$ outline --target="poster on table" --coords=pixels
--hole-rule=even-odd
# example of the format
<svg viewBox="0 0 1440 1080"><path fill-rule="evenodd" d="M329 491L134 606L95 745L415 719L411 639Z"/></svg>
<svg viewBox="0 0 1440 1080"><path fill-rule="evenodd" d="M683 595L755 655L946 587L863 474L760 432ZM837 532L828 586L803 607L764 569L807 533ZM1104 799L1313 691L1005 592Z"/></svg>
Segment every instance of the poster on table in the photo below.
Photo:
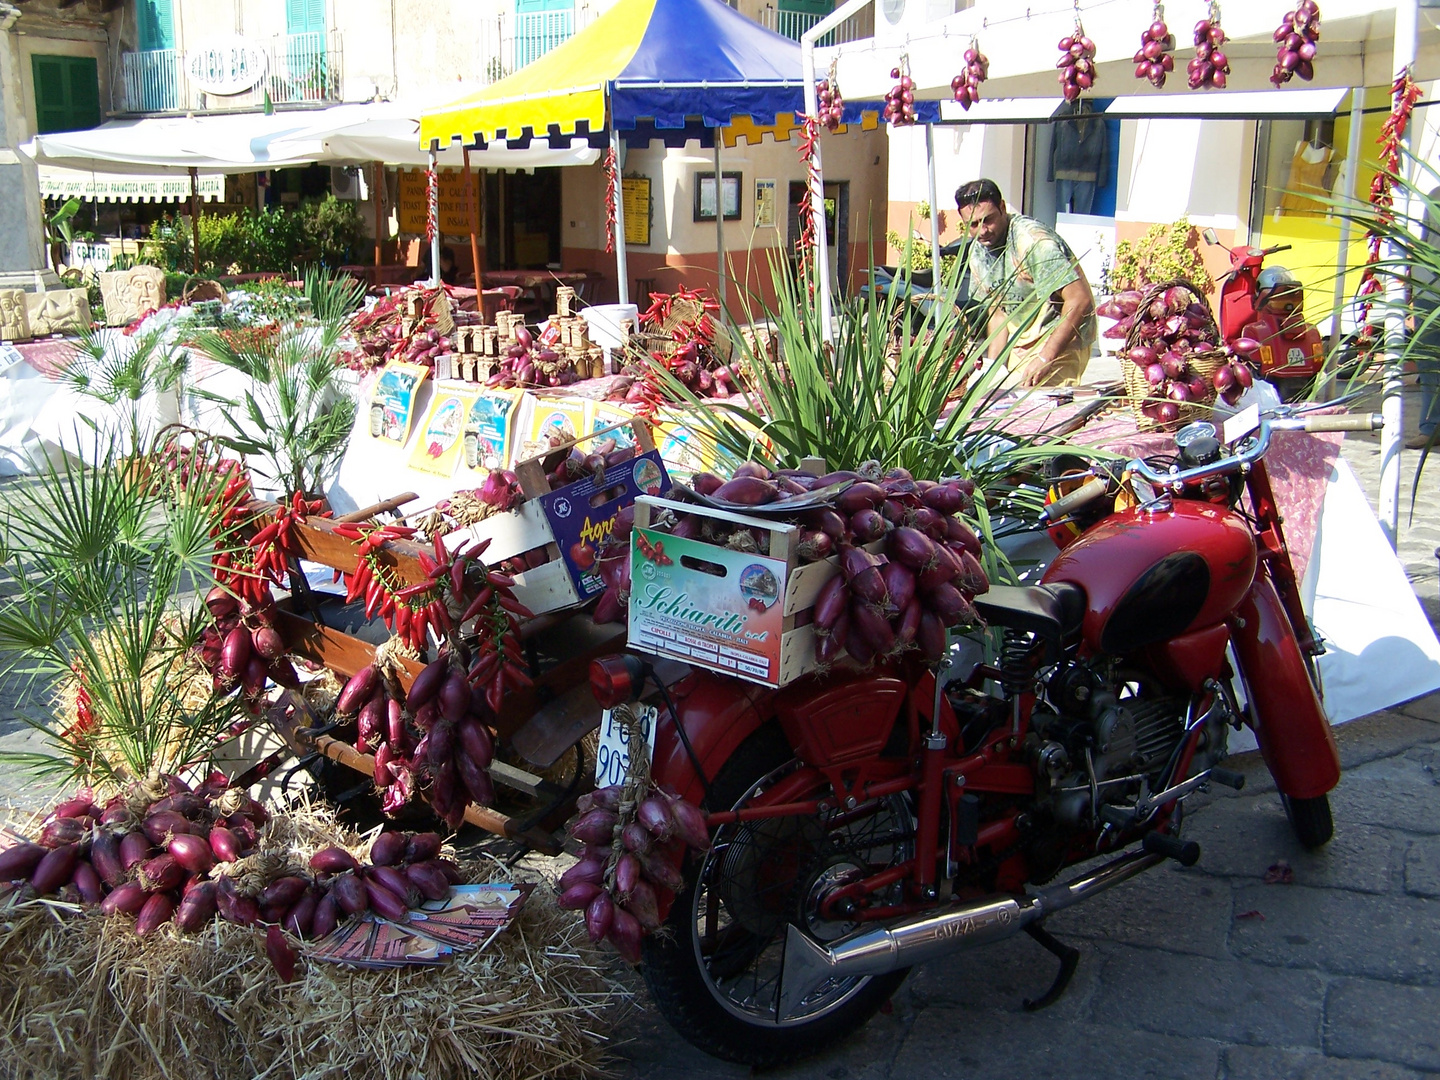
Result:
<svg viewBox="0 0 1440 1080"><path fill-rule="evenodd" d="M783 586L787 575L786 562L637 527L633 534L628 639L632 648L685 660L751 681L774 685L778 684L781 650Z"/></svg>
<svg viewBox="0 0 1440 1080"><path fill-rule="evenodd" d="M713 441L683 423L678 414L662 409L656 416L657 445L673 480L686 483L698 472L715 470L718 459L717 449Z"/></svg>
<svg viewBox="0 0 1440 1080"><path fill-rule="evenodd" d="M607 402L594 403L589 430L592 434L612 427L615 429L608 432L606 437L615 439L615 449L628 449L636 446L636 437L632 422L634 418L633 414Z"/></svg>
<svg viewBox="0 0 1440 1080"><path fill-rule="evenodd" d="M599 594L605 588L597 561L598 552L613 531L616 516L640 495L661 496L669 489L669 479L658 451L651 451L604 471L604 482L600 485L594 476L587 476L557 491L541 496L540 503L570 577L582 601Z"/></svg>
<svg viewBox="0 0 1440 1080"><path fill-rule="evenodd" d="M521 392L501 390L481 390L471 404L463 433L463 460L465 470L483 476L496 469L508 467L512 463L511 449Z"/></svg>
<svg viewBox="0 0 1440 1080"><path fill-rule="evenodd" d="M429 374L429 369L422 365L403 362L390 362L376 381L370 404L369 430L372 437L401 446L407 442L412 424L420 386Z"/></svg>
<svg viewBox="0 0 1440 1080"><path fill-rule="evenodd" d="M436 382L433 387L430 407L421 426L410 457L410 468L447 477L453 475L462 456L464 429L479 392L472 387L462 384L458 386Z"/></svg>
<svg viewBox="0 0 1440 1080"><path fill-rule="evenodd" d="M593 402L577 398L548 398L526 394L527 407L521 411L521 442L515 453L515 460L523 460L543 453L556 445L574 440L590 430L589 423Z"/></svg>

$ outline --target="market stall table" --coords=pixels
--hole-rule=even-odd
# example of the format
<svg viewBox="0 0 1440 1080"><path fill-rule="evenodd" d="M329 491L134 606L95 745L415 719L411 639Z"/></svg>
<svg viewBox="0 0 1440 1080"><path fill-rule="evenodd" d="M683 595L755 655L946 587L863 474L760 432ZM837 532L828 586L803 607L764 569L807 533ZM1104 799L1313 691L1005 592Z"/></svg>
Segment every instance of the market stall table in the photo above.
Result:
<svg viewBox="0 0 1440 1080"><path fill-rule="evenodd" d="M554 310L556 289L561 286L577 287L590 280L589 271L516 270L485 271L484 279L488 289L498 287L512 287L521 290L518 302L519 310L538 311L541 315Z"/></svg>

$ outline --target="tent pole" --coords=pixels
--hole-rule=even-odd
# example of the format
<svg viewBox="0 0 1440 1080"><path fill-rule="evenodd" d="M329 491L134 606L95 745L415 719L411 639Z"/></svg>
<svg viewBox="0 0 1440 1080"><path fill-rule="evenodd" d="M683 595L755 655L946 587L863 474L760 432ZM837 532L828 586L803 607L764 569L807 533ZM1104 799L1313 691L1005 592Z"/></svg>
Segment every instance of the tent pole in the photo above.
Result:
<svg viewBox="0 0 1440 1080"><path fill-rule="evenodd" d="M623 197L623 181L622 142L619 131L612 126L610 134L611 149L615 156L615 168L614 189L612 193L615 210L615 249L618 292L618 303L624 305L629 303L628 275Z"/></svg>
<svg viewBox="0 0 1440 1080"><path fill-rule="evenodd" d="M722 158L723 128L717 126L714 130L714 164L716 191L716 240L717 262L717 294L722 321L725 316L727 303L726 288L724 236L723 230L724 212Z"/></svg>
<svg viewBox="0 0 1440 1080"><path fill-rule="evenodd" d="M198 169L192 166L189 170L190 186L190 199L192 242L192 272L199 275L200 269L198 216L199 210L198 187Z"/></svg>
<svg viewBox="0 0 1440 1080"><path fill-rule="evenodd" d="M941 275L940 232L938 220L937 185L933 125L926 123L924 127L928 190L928 197L930 209L930 242L932 261L932 289L938 289Z"/></svg>
<svg viewBox="0 0 1440 1080"><path fill-rule="evenodd" d="M812 226L815 246L814 259L822 335L827 342L833 340L832 305L828 260L823 176L820 144L818 139L812 150L813 168L810 172ZM806 115L812 117L818 116L818 94L815 81L814 34L839 14L838 10L802 36L802 74Z"/></svg>
<svg viewBox="0 0 1440 1080"><path fill-rule="evenodd" d="M372 178L375 237L375 247L374 264L378 269L382 264L382 247L384 235L383 219L384 201L384 180L383 165L380 161L372 164ZM378 272L375 284L379 284Z"/></svg>
<svg viewBox="0 0 1440 1080"><path fill-rule="evenodd" d="M1378 519L1392 548L1397 547L1400 494L1400 458L1404 440L1403 374L1402 363L1405 344L1406 287L1403 279L1392 272L1386 286L1385 351L1382 409L1384 427L1381 436L1381 470ZM1393 68L1397 77L1414 69L1418 45L1418 0L1398 0L1395 6ZM1395 266L1404 258L1403 253L1390 243L1385 257ZM1408 162L1402 165L1407 181L1411 172ZM1411 217L1408 197L1404 213Z"/></svg>
<svg viewBox="0 0 1440 1080"><path fill-rule="evenodd" d="M483 305L479 305L479 293L483 289L482 272L478 248L478 228L475 192L473 187L468 146L462 148L465 178L465 194L467 206L467 213L470 229L470 240L475 286L477 293L477 310L483 310Z"/></svg>
<svg viewBox="0 0 1440 1080"><path fill-rule="evenodd" d="M429 169L435 176L437 196L432 205L427 198L427 215L431 216L432 235L431 240L431 288L438 288L441 283L441 269L440 265L441 249L441 238L438 205L438 179L436 151L432 148L429 152Z"/></svg>

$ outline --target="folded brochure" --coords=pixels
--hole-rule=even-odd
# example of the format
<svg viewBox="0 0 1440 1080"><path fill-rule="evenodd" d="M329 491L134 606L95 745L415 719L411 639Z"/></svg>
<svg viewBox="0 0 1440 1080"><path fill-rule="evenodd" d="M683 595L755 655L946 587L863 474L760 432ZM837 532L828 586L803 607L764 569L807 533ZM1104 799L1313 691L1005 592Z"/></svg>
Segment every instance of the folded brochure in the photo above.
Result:
<svg viewBox="0 0 1440 1080"><path fill-rule="evenodd" d="M489 883L454 886L446 900L428 901L410 912L408 922L393 923L370 912L343 925L305 950L313 960L370 968L442 964L456 951L463 952L484 948L515 920L534 886L528 883Z"/></svg>

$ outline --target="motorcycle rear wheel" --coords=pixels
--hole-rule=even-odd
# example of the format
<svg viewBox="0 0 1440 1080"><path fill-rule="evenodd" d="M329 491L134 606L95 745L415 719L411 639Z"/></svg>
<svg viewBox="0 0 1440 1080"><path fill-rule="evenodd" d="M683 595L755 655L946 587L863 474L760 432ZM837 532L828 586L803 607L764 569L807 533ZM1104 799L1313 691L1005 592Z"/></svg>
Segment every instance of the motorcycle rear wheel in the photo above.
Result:
<svg viewBox="0 0 1440 1080"><path fill-rule="evenodd" d="M880 803L868 826L828 829L820 818L781 818L723 827L715 832L711 852L691 859L684 870L688 886L675 899L662 932L644 939L642 972L656 1006L681 1036L709 1055L764 1070L801 1059L834 1044L861 1027L893 994L909 971L839 980L820 989L807 1003L805 1014L782 1021L775 1015L787 928L792 922L819 940L829 940L846 931L834 923L806 925L805 902L827 873L845 873L847 858L894 865L913 851L914 820L902 799ZM756 731L726 762L713 781L707 810L747 804L799 766L778 727ZM827 786L804 797L818 797L831 791Z"/></svg>
<svg viewBox="0 0 1440 1080"><path fill-rule="evenodd" d="M1292 798L1282 794L1281 799L1292 830L1303 847L1310 851L1321 848L1333 838L1334 826L1328 794L1310 798Z"/></svg>

